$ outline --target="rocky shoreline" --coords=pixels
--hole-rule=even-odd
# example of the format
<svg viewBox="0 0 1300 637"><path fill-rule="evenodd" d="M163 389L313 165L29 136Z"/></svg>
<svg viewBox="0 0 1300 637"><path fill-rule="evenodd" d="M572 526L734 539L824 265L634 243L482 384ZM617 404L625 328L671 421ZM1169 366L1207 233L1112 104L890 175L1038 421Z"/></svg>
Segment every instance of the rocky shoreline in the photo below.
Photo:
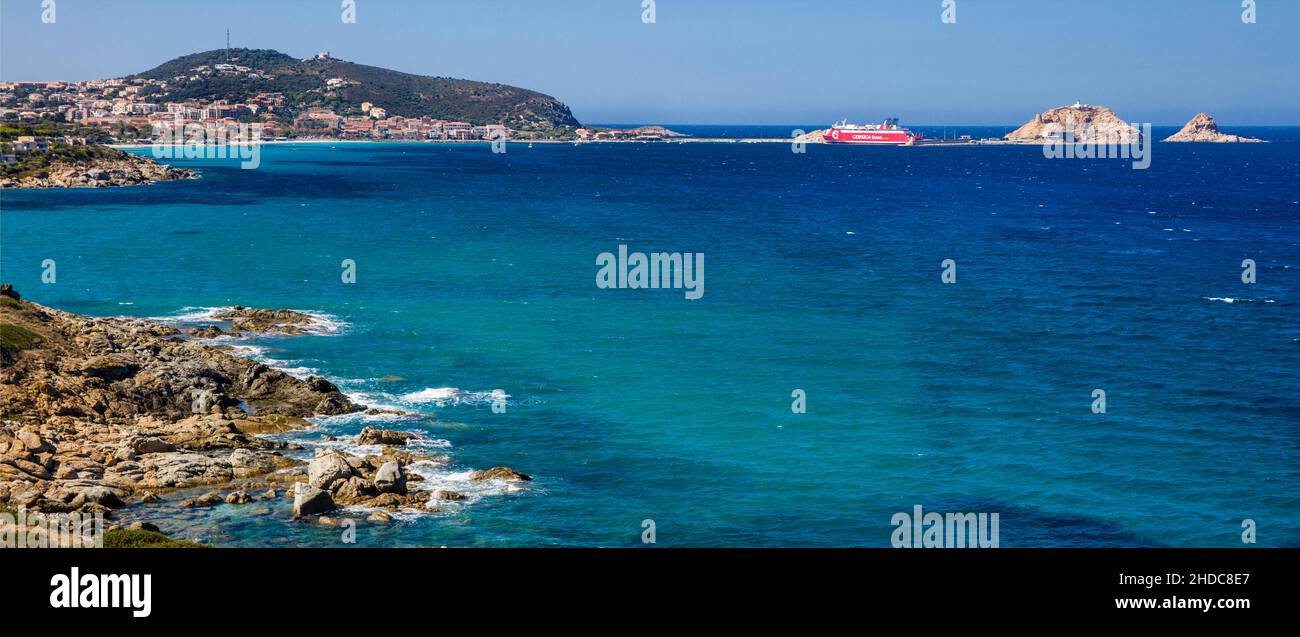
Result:
<svg viewBox="0 0 1300 637"><path fill-rule="evenodd" d="M239 505L259 500L292 498L294 517L318 516L341 507L364 507L372 522L387 523L398 510L438 512L438 503L462 499L461 493L417 488L421 478L408 468L417 461L446 465L447 458L407 450L421 434L367 427L355 438L358 445L380 445L381 452L363 456L319 448L309 461L293 458L306 452L297 444L270 440L262 436L310 427L309 417L380 411L353 402L328 380L314 376L301 379L191 337L172 326L140 319L84 317L26 301L6 284L0 291L0 506L49 513L103 513L111 520L114 511L130 505L155 503L175 492L200 488L207 492L180 502L183 507ZM294 311L232 308L223 314L250 332L288 327L298 331L312 316ZM473 481L526 482L532 478L513 469L499 467L470 474Z"/></svg>
<svg viewBox="0 0 1300 637"><path fill-rule="evenodd" d="M0 182L0 189L99 188L148 184L156 182L197 178L197 171L162 164L148 158L103 147L103 151L111 151L118 154L112 157L105 156L83 161L54 160L41 169L4 177Z"/></svg>

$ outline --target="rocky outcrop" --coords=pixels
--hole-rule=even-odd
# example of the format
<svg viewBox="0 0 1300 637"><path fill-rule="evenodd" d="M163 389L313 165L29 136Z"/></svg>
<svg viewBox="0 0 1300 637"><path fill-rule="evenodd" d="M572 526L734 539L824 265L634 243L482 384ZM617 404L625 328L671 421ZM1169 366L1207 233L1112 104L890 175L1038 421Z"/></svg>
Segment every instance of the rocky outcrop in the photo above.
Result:
<svg viewBox="0 0 1300 637"><path fill-rule="evenodd" d="M476 481L498 480L511 481L530 481L533 479L526 474L507 467L496 467L486 470L475 471L471 473L470 479Z"/></svg>
<svg viewBox="0 0 1300 637"><path fill-rule="evenodd" d="M1060 138L1064 133L1071 133L1076 141L1096 141L1123 144L1136 143L1141 137L1140 131L1114 114L1109 108L1076 103L1075 105L1054 108L1042 113L1005 137L1009 141L1025 143L1042 143Z"/></svg>
<svg viewBox="0 0 1300 637"><path fill-rule="evenodd" d="M284 309L272 310L235 306L229 309L220 311L213 315L215 319L232 321L232 332L243 332L294 335L302 334L312 326L316 319L310 315L302 312Z"/></svg>
<svg viewBox="0 0 1300 637"><path fill-rule="evenodd" d="M186 333L197 338L205 338L209 339L218 337L226 334L219 326L211 325L207 325L199 327L186 329Z"/></svg>
<svg viewBox="0 0 1300 637"><path fill-rule="evenodd" d="M198 174L192 170L165 165L141 156L121 152L109 157L101 156L89 161L79 162L56 160L41 169L6 177L0 180L0 189L16 188L40 189L47 188L99 188L117 186L138 185L156 182L195 178Z"/></svg>
<svg viewBox="0 0 1300 637"><path fill-rule="evenodd" d="M1220 132L1212 116L1206 113L1200 113L1193 118L1177 133L1165 139L1166 142L1204 142L1227 143L1257 143L1263 140L1238 136Z"/></svg>
<svg viewBox="0 0 1300 637"><path fill-rule="evenodd" d="M344 506L393 512L400 509L438 512L438 503L468 499L458 492L422 486L426 479L412 465L446 465L446 457L416 453L409 443L424 436L401 431L365 428L356 441L379 448L364 457L320 447L308 463L285 455L302 447L259 437L309 426L305 417L361 411L335 385L318 377L299 379L186 337L170 326L136 319L82 317L22 300L10 287L0 288L0 343L5 363L0 369L0 505L56 513L75 511L109 513L128 504L150 505L166 499L168 491L193 490L180 505L197 509L236 506L254 516L268 505L240 505L276 500L280 492L293 501L294 517L315 516ZM531 477L507 467L472 473L472 480L529 481ZM392 514L371 515L377 522L392 521Z"/></svg>
<svg viewBox="0 0 1300 637"><path fill-rule="evenodd" d="M366 445L389 445L402 446L406 445L408 440L419 439L425 438L419 434L382 429L382 430L367 426L359 434L357 438L357 444Z"/></svg>
<svg viewBox="0 0 1300 637"><path fill-rule="evenodd" d="M255 437L255 432L306 426L305 416L362 411L323 378L298 379L214 347L180 338L174 328L142 320L81 317L3 294L0 298L0 351L5 363L0 370L0 504L13 503L51 512L107 510L154 491L226 484L301 464L280 454L286 445Z"/></svg>

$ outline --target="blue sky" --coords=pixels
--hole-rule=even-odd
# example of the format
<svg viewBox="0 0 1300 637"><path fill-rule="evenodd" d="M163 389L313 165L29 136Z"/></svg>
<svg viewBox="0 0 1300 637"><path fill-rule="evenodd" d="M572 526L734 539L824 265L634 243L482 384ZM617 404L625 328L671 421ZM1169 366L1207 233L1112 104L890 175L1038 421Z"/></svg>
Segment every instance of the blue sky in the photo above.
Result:
<svg viewBox="0 0 1300 637"><path fill-rule="evenodd" d="M139 72L179 55L222 47L228 27L235 46L276 49L302 58L324 49L343 59L415 73L501 82L539 90L564 100L582 122L804 124L898 116L914 124L1017 124L1047 108L1079 100L1109 106L1127 120L1180 125L1200 110L1212 113L1222 124L1300 124L1300 0L1257 0L1257 23L1243 25L1241 0L957 0L956 24L943 24L941 0L656 0L656 23L642 24L641 0L357 0L357 23L341 23L339 0L56 0L57 22L41 23L41 0L0 0L0 80L93 79Z"/></svg>

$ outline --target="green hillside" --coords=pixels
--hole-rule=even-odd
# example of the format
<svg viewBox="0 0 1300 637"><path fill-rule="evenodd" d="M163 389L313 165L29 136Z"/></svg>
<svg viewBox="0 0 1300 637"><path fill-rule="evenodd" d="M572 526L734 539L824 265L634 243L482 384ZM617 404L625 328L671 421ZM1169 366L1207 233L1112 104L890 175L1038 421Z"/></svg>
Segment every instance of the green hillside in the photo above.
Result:
<svg viewBox="0 0 1300 637"><path fill-rule="evenodd" d="M506 85L442 77L427 77L333 59L298 59L273 50L221 49L179 57L134 77L169 81L167 91L157 98L163 101L204 100L244 101L259 93L280 92L286 97L289 117L311 107L328 107L340 114L360 114L356 109L361 102L371 102L384 108L390 116L419 117L424 116L482 124L501 123L523 130L547 130L579 124L566 105L552 97L535 91ZM271 77L256 77L248 75L205 75L195 78L194 68L224 63L248 67ZM326 79L339 78L349 81L344 87L326 88Z"/></svg>

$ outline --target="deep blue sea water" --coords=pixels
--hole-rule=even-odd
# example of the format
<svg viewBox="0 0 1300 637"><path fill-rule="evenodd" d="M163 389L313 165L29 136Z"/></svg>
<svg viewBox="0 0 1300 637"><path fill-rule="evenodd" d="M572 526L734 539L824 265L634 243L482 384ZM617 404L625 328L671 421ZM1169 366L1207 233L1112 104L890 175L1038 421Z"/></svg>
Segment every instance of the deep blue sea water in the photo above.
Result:
<svg viewBox="0 0 1300 637"><path fill-rule="evenodd" d="M1260 546L1300 545L1300 128L1234 129L1274 141L1249 145L1157 144L1148 171L1121 160L1047 160L1039 147L851 148L813 145L796 155L784 144L511 145L503 155L477 144L308 144L263 146L261 169L241 170L231 160L173 161L203 170L199 180L120 189L4 192L0 201L0 276L32 300L77 313L179 318L230 304L318 311L339 322L339 333L254 341L248 352L300 374L321 373L365 401L424 412L425 418L377 423L430 435L453 464L427 473L429 482L469 491L468 502L386 526L358 525L358 546L641 546L642 520L655 520L659 546L888 546L895 511L999 512L1001 546L1241 546L1241 520L1254 519ZM160 522L167 533L240 546L340 546L340 529L289 521L288 501L181 513ZM692 302L679 290L606 290L595 287L597 254L629 250L705 253L705 296ZM537 478L524 490L468 486L467 470L512 466ZM344 416L292 437L308 444L376 423ZM728 127L737 136L789 136L788 127ZM41 261L56 259L57 284L41 284ZM493 413L487 391L509 393L506 413ZM1258 283L1241 283L1242 259L1257 262ZM357 262L357 283L340 282L342 259ZM940 282L942 260L957 261L957 283ZM807 414L791 413L792 390L806 390ZM1107 414L1092 413L1093 389L1106 390ZM700 136L719 135L715 127L676 127ZM1000 128L956 132L1000 136Z"/></svg>

